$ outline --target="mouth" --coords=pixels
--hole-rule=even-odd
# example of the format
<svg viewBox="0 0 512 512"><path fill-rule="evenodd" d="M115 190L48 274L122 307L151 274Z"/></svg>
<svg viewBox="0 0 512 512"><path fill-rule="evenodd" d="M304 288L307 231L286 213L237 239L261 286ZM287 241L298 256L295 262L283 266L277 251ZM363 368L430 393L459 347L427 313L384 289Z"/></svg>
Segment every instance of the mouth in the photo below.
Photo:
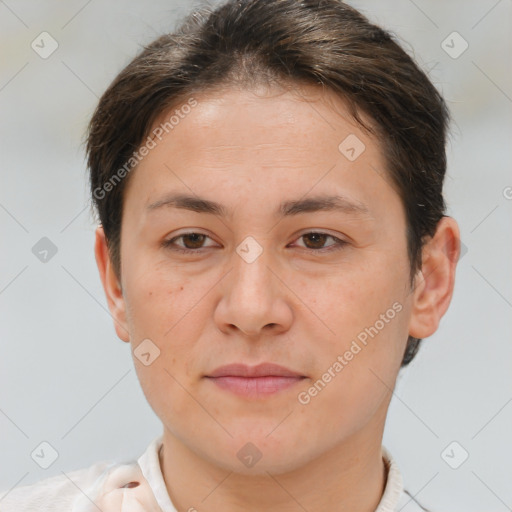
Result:
<svg viewBox="0 0 512 512"><path fill-rule="evenodd" d="M218 368L204 377L210 381L222 390L241 396L248 398L264 398L290 389L308 377L285 367L271 363L265 363L255 366L250 366L239 363L235 363Z"/></svg>

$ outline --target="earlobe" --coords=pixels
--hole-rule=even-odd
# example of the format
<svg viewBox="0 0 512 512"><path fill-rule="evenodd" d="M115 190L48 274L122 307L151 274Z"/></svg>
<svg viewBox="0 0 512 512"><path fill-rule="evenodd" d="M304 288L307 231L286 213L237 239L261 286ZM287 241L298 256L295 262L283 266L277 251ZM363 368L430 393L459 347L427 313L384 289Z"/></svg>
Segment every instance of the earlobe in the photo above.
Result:
<svg viewBox="0 0 512 512"><path fill-rule="evenodd" d="M117 335L122 341L129 342L130 340L128 327L126 319L126 313L125 300L122 291L121 286L112 266L109 253L105 233L101 225L96 228L95 237L95 256L101 280L111 315L114 321L114 325Z"/></svg>
<svg viewBox="0 0 512 512"><path fill-rule="evenodd" d="M437 330L440 321L449 306L453 293L455 278L455 271L460 252L460 237L457 223L453 218L445 216L439 221L435 234L424 245L422 253L422 266L415 279L409 327L409 335L421 339L430 336Z"/></svg>

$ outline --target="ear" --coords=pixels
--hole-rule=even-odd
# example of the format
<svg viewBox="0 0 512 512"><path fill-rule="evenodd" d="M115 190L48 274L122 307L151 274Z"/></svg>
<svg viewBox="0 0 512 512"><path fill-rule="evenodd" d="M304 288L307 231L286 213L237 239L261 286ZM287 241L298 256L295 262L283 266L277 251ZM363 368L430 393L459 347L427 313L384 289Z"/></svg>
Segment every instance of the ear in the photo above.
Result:
<svg viewBox="0 0 512 512"><path fill-rule="evenodd" d="M130 342L129 333L126 317L125 301L122 292L121 286L114 271L110 258L105 234L102 225L96 228L95 237L95 256L102 283L106 296L109 309L114 322L114 326L118 337L123 341Z"/></svg>
<svg viewBox="0 0 512 512"><path fill-rule="evenodd" d="M454 287L456 265L458 261L460 252L460 237L457 222L452 218L445 215L439 222L435 233L424 246L422 252L422 264L421 269L416 276L414 284L411 314L409 325L409 335L421 339L430 336L437 330L440 320L445 313L450 303Z"/></svg>

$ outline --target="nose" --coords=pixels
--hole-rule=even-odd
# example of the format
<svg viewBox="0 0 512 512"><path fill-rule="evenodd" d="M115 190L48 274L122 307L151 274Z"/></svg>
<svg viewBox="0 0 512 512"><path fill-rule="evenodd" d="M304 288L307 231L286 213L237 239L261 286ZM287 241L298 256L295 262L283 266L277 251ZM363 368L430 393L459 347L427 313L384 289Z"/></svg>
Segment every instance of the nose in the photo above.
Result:
<svg viewBox="0 0 512 512"><path fill-rule="evenodd" d="M236 253L233 254L233 268L222 282L222 297L217 306L214 317L215 322L222 332L229 333L239 331L249 337L255 338L270 334L277 334L285 332L290 328L293 320L293 314L290 290L283 283L283 279L278 276L279 272L276 263L270 256L270 250L265 250L255 260L250 262L245 260Z"/></svg>

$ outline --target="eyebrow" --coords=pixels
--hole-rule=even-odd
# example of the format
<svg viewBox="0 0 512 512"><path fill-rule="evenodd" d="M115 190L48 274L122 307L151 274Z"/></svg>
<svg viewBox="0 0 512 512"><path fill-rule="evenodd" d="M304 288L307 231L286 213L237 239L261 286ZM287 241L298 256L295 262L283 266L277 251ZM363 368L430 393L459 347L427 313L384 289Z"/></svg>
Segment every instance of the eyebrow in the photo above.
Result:
<svg viewBox="0 0 512 512"><path fill-rule="evenodd" d="M342 196L336 195L318 195L302 199L294 200L290 200L282 202L274 214L277 217L282 217L314 212L325 211L336 211L353 215L370 215L370 211L367 205L359 201L352 201ZM164 207L182 209L224 217L231 217L233 213L223 205L214 201L191 195L177 193L175 194L169 194L158 200L146 206L146 210L150 212Z"/></svg>

